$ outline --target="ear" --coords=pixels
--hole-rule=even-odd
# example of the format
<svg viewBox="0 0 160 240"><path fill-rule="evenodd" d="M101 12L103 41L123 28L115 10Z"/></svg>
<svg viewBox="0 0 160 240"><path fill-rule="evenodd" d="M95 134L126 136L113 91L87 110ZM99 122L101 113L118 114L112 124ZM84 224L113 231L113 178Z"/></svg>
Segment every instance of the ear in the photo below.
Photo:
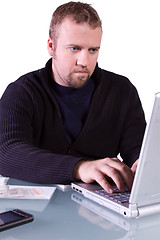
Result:
<svg viewBox="0 0 160 240"><path fill-rule="evenodd" d="M47 42L47 46L48 52L50 56L53 56L53 52L54 48L53 44L53 40L49 37Z"/></svg>

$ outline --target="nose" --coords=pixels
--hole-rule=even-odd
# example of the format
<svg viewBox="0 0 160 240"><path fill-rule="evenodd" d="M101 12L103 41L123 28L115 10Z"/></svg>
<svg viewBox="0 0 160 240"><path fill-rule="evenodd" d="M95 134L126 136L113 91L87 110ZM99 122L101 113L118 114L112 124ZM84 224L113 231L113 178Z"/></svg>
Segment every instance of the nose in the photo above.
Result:
<svg viewBox="0 0 160 240"><path fill-rule="evenodd" d="M84 50L81 50L78 55L77 58L77 65L84 66L82 67L87 67L89 64L89 52Z"/></svg>

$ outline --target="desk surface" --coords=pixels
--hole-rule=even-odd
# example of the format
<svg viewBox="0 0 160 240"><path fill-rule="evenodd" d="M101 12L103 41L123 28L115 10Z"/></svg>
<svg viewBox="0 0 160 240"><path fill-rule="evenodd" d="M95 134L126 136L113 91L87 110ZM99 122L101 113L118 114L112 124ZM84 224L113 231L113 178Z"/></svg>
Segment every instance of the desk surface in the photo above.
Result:
<svg viewBox="0 0 160 240"><path fill-rule="evenodd" d="M11 210L9 209L18 208L27 211L34 215L34 222L20 226L0 233L0 240L39 240L43 239L66 240L103 240L110 239L108 240L117 239L140 239L151 240L152 238L159 239L160 235L160 216L156 215L137 220L137 219L129 220L93 202L85 198L81 195L71 190L71 189L64 192L58 189L57 188L50 201L42 200L12 200L0 199L0 211Z"/></svg>

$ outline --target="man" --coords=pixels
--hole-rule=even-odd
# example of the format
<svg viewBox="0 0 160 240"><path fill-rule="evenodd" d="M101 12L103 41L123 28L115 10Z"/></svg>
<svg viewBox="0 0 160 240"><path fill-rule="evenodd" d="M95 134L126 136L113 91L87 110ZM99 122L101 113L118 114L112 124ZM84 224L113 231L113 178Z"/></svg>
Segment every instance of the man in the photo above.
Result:
<svg viewBox="0 0 160 240"><path fill-rule="evenodd" d="M14 178L32 182L49 184L54 183L68 183L78 180L88 183L96 181L107 191L111 193L113 192L110 182L111 179L116 184L120 191L124 191L124 186L127 185L128 189L131 189L132 184L145 128L145 122L143 110L136 89L126 78L99 68L97 63L98 55L101 43L102 33L101 21L97 13L90 5L78 2L69 2L59 7L54 13L51 20L48 43L48 52L52 58L47 63L45 67L37 71L26 74L13 83L9 85L1 99L0 106L0 174ZM116 157L120 153L124 161L122 162Z"/></svg>

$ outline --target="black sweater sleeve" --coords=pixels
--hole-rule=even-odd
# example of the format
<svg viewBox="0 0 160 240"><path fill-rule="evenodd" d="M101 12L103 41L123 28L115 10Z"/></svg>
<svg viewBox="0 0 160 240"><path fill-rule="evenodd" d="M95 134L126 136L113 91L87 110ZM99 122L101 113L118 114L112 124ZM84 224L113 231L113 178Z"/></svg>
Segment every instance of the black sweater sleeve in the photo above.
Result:
<svg viewBox="0 0 160 240"><path fill-rule="evenodd" d="M3 95L0 101L0 174L6 176L30 182L41 183L45 184L62 183L68 183L74 180L72 175L73 171L75 165L81 158L70 156L72 155L55 154L51 151L35 146L37 145L34 141L33 137L34 133L33 123L33 119L36 113L34 113L35 109L33 106L34 99L32 99L32 95L27 93L29 92L17 83L14 83L9 85L9 86ZM38 110L41 108L37 106ZM40 101L39 104L43 104ZM41 117L40 115L36 117Z"/></svg>

